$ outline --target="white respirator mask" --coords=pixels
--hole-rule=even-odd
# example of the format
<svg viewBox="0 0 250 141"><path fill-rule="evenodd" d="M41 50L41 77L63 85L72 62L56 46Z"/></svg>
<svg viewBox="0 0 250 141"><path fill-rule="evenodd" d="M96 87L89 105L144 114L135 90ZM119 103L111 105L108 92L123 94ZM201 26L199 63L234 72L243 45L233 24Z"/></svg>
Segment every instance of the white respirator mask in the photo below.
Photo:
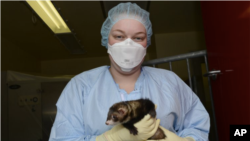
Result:
<svg viewBox="0 0 250 141"><path fill-rule="evenodd" d="M142 46L142 45L135 42L129 38L124 41L117 43L113 44L112 46L108 44L108 51L106 51L110 54L117 65L120 66L121 70L125 72L129 72L134 68L139 65L146 54L146 48Z"/></svg>

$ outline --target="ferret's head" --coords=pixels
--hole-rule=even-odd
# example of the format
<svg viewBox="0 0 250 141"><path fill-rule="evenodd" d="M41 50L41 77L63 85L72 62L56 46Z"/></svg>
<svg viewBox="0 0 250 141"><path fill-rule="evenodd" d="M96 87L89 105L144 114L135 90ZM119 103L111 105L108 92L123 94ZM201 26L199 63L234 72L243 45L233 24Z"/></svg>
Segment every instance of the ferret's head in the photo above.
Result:
<svg viewBox="0 0 250 141"><path fill-rule="evenodd" d="M115 125L121 123L125 123L129 120L128 117L129 119L128 113L129 115L128 105L122 102L121 103L117 103L115 104L111 107L110 107L107 118L106 123L106 125Z"/></svg>

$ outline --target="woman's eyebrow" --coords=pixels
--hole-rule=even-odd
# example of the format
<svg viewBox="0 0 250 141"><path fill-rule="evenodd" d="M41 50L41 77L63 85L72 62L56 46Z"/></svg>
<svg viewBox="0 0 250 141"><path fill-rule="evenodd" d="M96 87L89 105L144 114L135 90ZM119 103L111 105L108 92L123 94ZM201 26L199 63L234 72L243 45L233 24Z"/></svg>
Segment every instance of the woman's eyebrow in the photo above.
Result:
<svg viewBox="0 0 250 141"><path fill-rule="evenodd" d="M139 32L135 33L135 35L140 34L145 34L146 36L146 33L144 32Z"/></svg>
<svg viewBox="0 0 250 141"><path fill-rule="evenodd" d="M122 32L124 35L125 33L125 32L121 30L117 29L118 30L114 30L113 32L117 32L115 31Z"/></svg>
<svg viewBox="0 0 250 141"><path fill-rule="evenodd" d="M111 31L114 32L120 32L124 34L126 33L122 30L118 29L115 30ZM143 34L146 35L146 33L144 32L138 32L133 35Z"/></svg>

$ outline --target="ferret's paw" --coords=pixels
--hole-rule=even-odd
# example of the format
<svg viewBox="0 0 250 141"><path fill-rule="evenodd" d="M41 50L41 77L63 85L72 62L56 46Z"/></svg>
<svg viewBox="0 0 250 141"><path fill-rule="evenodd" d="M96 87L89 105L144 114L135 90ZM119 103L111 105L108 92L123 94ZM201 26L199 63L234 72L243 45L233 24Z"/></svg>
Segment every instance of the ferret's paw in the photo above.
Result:
<svg viewBox="0 0 250 141"><path fill-rule="evenodd" d="M133 128L135 129L130 129L130 133L134 135L137 135L138 133L137 129Z"/></svg>

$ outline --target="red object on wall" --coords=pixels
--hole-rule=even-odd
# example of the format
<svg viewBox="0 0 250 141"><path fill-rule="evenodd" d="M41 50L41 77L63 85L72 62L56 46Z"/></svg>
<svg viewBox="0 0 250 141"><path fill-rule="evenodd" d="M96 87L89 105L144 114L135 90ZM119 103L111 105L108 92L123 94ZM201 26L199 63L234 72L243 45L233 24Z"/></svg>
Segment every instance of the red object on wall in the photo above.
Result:
<svg viewBox="0 0 250 141"><path fill-rule="evenodd" d="M229 141L230 136L229 131L230 125L235 124L250 124L250 69L249 71L250 63L250 1L244 1L239 2L235 1L222 1L218 2L214 1L203 1L201 4L207 51L208 55L209 70L221 70L222 73L218 76L216 80L211 80L217 126L219 141Z"/></svg>

